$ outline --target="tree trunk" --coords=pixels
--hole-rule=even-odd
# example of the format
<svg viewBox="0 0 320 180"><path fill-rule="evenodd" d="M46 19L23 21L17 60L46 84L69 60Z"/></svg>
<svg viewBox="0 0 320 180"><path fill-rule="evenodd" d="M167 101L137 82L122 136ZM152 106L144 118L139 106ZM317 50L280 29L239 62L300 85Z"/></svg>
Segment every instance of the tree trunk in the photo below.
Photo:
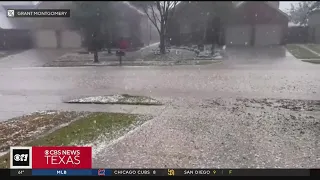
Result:
<svg viewBox="0 0 320 180"><path fill-rule="evenodd" d="M119 63L121 67L122 65L122 55L120 55L119 58Z"/></svg>
<svg viewBox="0 0 320 180"><path fill-rule="evenodd" d="M213 56L215 52L215 46L220 44L221 28L221 24L220 19L219 17L215 17L213 20L212 27L211 27L213 30L212 41L212 45L211 52Z"/></svg>
<svg viewBox="0 0 320 180"><path fill-rule="evenodd" d="M108 54L112 54L111 50L112 46L113 37L112 34L112 30L113 29L109 28L108 33L108 43L107 41L108 47Z"/></svg>
<svg viewBox="0 0 320 180"><path fill-rule="evenodd" d="M215 53L214 54L215 50L215 41L212 41L211 50L211 55L214 55Z"/></svg>
<svg viewBox="0 0 320 180"><path fill-rule="evenodd" d="M204 27L204 31L203 34L204 32L203 37L203 44L206 44L207 42L207 36L208 22L208 17L205 17Z"/></svg>
<svg viewBox="0 0 320 180"><path fill-rule="evenodd" d="M204 29L203 40L203 44L206 44L206 40L207 30L207 25L205 23Z"/></svg>
<svg viewBox="0 0 320 180"><path fill-rule="evenodd" d="M94 63L98 63L99 62L98 57L98 51L96 50L94 50Z"/></svg>
<svg viewBox="0 0 320 180"><path fill-rule="evenodd" d="M211 55L214 55L215 53L215 47L218 42L217 41L217 40L219 36L219 30L218 32L217 28L214 28L212 36L212 40L211 43L212 41L211 50Z"/></svg>
<svg viewBox="0 0 320 180"><path fill-rule="evenodd" d="M165 54L166 53L165 50L165 35L166 34L162 33L160 35L160 52L161 54Z"/></svg>
<svg viewBox="0 0 320 180"><path fill-rule="evenodd" d="M160 50L160 54L164 54L166 53L165 50L165 40L166 36L165 32L166 32L165 28L165 24L163 20L161 20L160 29L160 35L159 33L160 37L160 44L159 46Z"/></svg>

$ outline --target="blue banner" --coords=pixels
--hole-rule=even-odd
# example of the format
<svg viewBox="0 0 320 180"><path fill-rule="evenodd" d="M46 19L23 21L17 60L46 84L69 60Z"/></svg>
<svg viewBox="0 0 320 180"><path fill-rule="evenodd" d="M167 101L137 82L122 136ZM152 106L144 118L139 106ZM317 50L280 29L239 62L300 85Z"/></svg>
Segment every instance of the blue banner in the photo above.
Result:
<svg viewBox="0 0 320 180"><path fill-rule="evenodd" d="M35 176L92 176L93 170L91 169L33 169L32 171L32 175Z"/></svg>

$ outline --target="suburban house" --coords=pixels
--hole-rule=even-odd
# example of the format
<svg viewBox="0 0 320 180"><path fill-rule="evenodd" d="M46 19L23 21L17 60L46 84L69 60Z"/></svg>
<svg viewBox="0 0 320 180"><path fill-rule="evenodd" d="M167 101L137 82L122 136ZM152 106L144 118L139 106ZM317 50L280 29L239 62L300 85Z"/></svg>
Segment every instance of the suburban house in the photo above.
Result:
<svg viewBox="0 0 320 180"><path fill-rule="evenodd" d="M130 41L132 47L139 47L153 43L158 42L159 38L159 34L154 26L145 14L144 12L132 5L127 1L120 2L113 2L113 8L120 14L119 19L116 24L112 31L112 38L114 43L118 42L118 38L122 37Z"/></svg>
<svg viewBox="0 0 320 180"><path fill-rule="evenodd" d="M31 18L34 22L33 31L34 29L34 34L33 38L35 43L35 47L42 48L78 48L82 46L84 42L82 37L82 33L73 26L70 18ZM121 2L122 1L116 2L112 2L113 8L120 12L117 17L118 18L115 25L109 28L109 33L104 36L110 40L113 47L117 47L118 42L121 37L126 39L131 42L131 47L141 47L147 42L146 39L149 39L149 33L150 29L146 32L145 28L147 25L147 21L145 20L145 16L142 12L135 8L125 1ZM72 1L55 2L51 1L41 1L37 6L38 9L69 9ZM72 11L71 14L72 17Z"/></svg>
<svg viewBox="0 0 320 180"><path fill-rule="evenodd" d="M138 19L140 19L137 22L137 18L137 17L133 18L136 19L136 20L133 21L136 22L139 24L140 28L139 27L140 38L141 42L145 45L147 45L159 42L159 34L153 23L149 20L148 16L140 9L132 5L131 4L130 2L126 1L122 2L128 5L128 7L129 7L135 11L137 11L139 15Z"/></svg>
<svg viewBox="0 0 320 180"><path fill-rule="evenodd" d="M309 38L310 42L316 43L319 44L320 42L320 10L315 10L309 14L308 21Z"/></svg>
<svg viewBox="0 0 320 180"><path fill-rule="evenodd" d="M0 2L0 48L25 48L23 49L32 48L81 48L83 45L83 40L81 31L73 26L72 18L8 18L6 10L9 9L70 9L72 1L39 1L37 4L29 2L18 2L8 3ZM146 21L143 13L132 7L129 3L121 2L113 2L114 8L122 12L118 18L116 25L112 27L109 35L113 45L116 46L118 41L121 37L127 38L131 43L132 47L139 47L143 46L145 39L149 39L150 30L149 28L147 34L144 29L147 25L147 21Z"/></svg>
<svg viewBox="0 0 320 180"><path fill-rule="evenodd" d="M0 2L0 49L2 50L17 49L28 49L32 47L31 31L29 30L32 25L31 25L29 20L28 19L20 18L8 18L7 15L7 9L30 9L35 7L33 3L31 2L10 2L2 1L4 2Z"/></svg>
<svg viewBox="0 0 320 180"><path fill-rule="evenodd" d="M279 1L248 1L232 2L223 2L232 4L232 8L221 24L221 33L220 37L222 37L223 44L230 45L253 46L261 46L285 44L289 19L287 15L279 9ZM198 40L205 36L204 34L207 33L205 37L209 38L213 34L212 29L214 29L211 23L213 19L208 19L210 11L204 13L200 10L206 8L210 10L210 2L186 2L178 4L175 18L172 22L174 25L169 31L169 35L172 40L173 44L178 44L199 43ZM193 3L201 4L204 8L198 8L199 10L192 10L192 14L188 9L194 7ZM179 8L179 6L183 6L183 8ZM210 42L210 39L205 41Z"/></svg>
<svg viewBox="0 0 320 180"><path fill-rule="evenodd" d="M55 18L47 17L45 18L28 18L32 20L32 27L30 28L32 31L32 36L34 48L80 48L82 45L82 39L79 31L72 26L71 18ZM36 9L68 9L68 8L72 2L70 1L60 1L62 2L54 1L41 1L36 5Z"/></svg>
<svg viewBox="0 0 320 180"><path fill-rule="evenodd" d="M120 13L118 13L118 18L116 22L115 26L112 27L111 34L111 38L110 38L114 45L116 47L118 43L120 38L122 38L127 39L130 43L130 47L142 47L143 45L142 38L142 33L141 22L144 15L142 12L135 8L129 3L125 1L121 1L123 2L114 2L112 3L113 9Z"/></svg>

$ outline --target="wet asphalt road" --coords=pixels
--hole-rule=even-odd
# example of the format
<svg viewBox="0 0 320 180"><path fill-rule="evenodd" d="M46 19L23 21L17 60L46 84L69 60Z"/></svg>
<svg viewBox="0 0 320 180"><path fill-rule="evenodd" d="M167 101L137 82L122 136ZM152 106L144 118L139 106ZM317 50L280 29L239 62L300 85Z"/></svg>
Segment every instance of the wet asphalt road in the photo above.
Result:
<svg viewBox="0 0 320 180"><path fill-rule="evenodd" d="M117 143L103 148L94 159L94 166L99 167L198 167L232 168L243 167L320 167L320 156L319 141L320 137L319 116L318 112L299 112L271 107L266 107L259 109L244 106L236 103L236 98L276 98L303 99L320 100L320 66L301 62L286 54L283 50L276 49L269 52L257 50L253 52L243 50L239 51L230 49L229 59L222 63L203 66L147 67L104 67L52 68L30 67L33 65L16 66L7 62L5 66L0 66L0 120L4 120L9 118L39 110L54 109L105 111L116 108L115 106L79 105L65 104L61 102L75 97L93 95L105 95L117 93L122 93L153 96L168 104L160 110L154 109L151 113L158 116L154 119L148 122L136 131ZM296 117L291 127L290 113ZM218 99L221 103L207 103ZM312 117L306 125L307 117ZM303 134L298 129L303 129Z"/></svg>

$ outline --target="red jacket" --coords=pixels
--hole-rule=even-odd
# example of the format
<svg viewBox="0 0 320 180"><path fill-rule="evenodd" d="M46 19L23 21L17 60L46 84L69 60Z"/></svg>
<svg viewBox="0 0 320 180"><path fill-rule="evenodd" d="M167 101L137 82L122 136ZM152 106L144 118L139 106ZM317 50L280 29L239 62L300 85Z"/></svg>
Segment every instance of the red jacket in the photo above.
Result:
<svg viewBox="0 0 320 180"><path fill-rule="evenodd" d="M120 45L120 49L124 50L128 48L128 42L125 40L121 40L120 43L119 47Z"/></svg>

